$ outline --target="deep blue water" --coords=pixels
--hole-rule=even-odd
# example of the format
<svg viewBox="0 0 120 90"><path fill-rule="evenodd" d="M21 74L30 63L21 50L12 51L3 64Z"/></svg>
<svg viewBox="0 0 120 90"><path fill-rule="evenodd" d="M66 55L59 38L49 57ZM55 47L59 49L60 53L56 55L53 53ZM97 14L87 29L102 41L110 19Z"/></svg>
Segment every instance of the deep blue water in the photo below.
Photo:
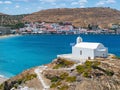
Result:
<svg viewBox="0 0 120 90"><path fill-rule="evenodd" d="M32 67L40 65L49 63L50 62L55 58L57 54L69 53L71 52L71 48L70 43L75 43L78 35L32 35L28 36L22 36L12 37L1 39L0 40L0 74L4 75L8 77L10 77L14 75L18 74L24 70ZM104 44L109 49L109 53L112 53L117 55L120 56L120 35L80 35L83 39L83 41L88 42L99 42Z"/></svg>

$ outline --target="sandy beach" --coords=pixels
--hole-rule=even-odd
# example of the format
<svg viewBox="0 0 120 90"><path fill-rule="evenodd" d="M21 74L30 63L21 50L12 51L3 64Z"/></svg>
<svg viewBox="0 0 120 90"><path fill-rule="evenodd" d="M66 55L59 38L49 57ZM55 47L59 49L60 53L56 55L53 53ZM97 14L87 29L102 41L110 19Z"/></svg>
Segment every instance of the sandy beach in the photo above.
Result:
<svg viewBox="0 0 120 90"><path fill-rule="evenodd" d="M2 38L6 38L10 37L19 36L19 34L14 34L16 35L11 34L9 35L4 35L0 36L0 40Z"/></svg>

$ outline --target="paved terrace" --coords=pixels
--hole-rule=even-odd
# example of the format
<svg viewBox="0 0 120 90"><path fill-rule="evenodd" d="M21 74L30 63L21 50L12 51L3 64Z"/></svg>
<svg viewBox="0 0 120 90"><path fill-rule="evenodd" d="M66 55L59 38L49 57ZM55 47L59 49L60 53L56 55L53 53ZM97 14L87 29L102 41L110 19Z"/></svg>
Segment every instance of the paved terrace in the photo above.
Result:
<svg viewBox="0 0 120 90"><path fill-rule="evenodd" d="M86 60L75 57L71 54L60 54L62 55L57 55L58 58L64 58L78 63L84 63L84 61Z"/></svg>

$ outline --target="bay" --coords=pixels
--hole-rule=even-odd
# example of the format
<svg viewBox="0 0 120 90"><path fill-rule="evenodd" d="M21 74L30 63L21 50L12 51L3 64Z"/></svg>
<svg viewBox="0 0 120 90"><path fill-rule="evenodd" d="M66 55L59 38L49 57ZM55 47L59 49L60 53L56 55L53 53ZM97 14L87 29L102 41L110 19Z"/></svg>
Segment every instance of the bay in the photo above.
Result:
<svg viewBox="0 0 120 90"><path fill-rule="evenodd" d="M109 53L112 53L118 56L120 56L120 35L25 35L27 36L20 36L5 38L0 39L0 74L5 76L7 77L11 77L18 74L23 71L30 68L41 65L50 63L53 59L55 59L58 54L62 54L71 53L72 44L76 43L76 38L79 36L81 36L82 37L84 42L99 42L104 44L109 49Z"/></svg>

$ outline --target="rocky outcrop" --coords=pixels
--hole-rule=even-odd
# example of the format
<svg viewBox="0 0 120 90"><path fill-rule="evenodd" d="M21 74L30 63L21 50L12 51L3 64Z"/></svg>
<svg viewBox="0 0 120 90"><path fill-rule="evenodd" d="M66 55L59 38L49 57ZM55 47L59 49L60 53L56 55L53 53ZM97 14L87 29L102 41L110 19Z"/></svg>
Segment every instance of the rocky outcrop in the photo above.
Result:
<svg viewBox="0 0 120 90"><path fill-rule="evenodd" d="M14 87L15 88L17 88L14 90L21 90L18 88L22 87L26 87L30 88L34 90L43 90L43 87L40 80L39 81L38 77L34 71L36 70L34 69L42 69L42 71L40 74L42 78L42 79L46 85L50 86L50 89L48 90L120 90L120 59L114 57L113 59L112 57L106 59L102 58L91 61L91 60L88 61L83 64L80 64L74 68L70 69L67 69L73 66L73 62L65 59L57 58L59 59L56 59L51 63L45 66L45 67L48 67L43 69L41 68L43 67L36 67L25 71L21 74L14 77L1 84L0 89L1 90L9 90ZM60 62L60 59L62 60ZM76 64L75 62L74 64ZM56 67L58 68L55 68Z"/></svg>

